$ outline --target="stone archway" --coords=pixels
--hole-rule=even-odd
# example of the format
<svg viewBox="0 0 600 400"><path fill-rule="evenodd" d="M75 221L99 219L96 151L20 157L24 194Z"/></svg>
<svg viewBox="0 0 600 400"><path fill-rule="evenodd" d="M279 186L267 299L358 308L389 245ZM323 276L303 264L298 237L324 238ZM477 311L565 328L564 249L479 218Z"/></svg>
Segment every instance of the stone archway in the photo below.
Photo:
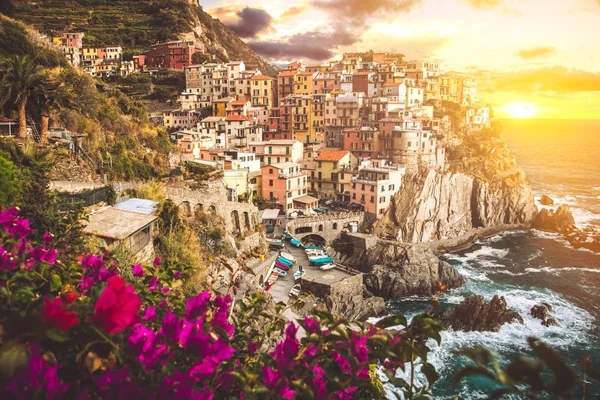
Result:
<svg viewBox="0 0 600 400"><path fill-rule="evenodd" d="M309 234L307 235L300 240L304 244L313 244L321 247L325 246L327 242L325 238L323 236L316 234Z"/></svg>
<svg viewBox="0 0 600 400"><path fill-rule="evenodd" d="M190 217L192 215L192 211L190 202L188 201L182 201L179 206L179 210L180 214L186 217Z"/></svg>
<svg viewBox="0 0 600 400"><path fill-rule="evenodd" d="M214 205L210 205L209 208L209 213L213 215L216 215L216 207Z"/></svg>
<svg viewBox="0 0 600 400"><path fill-rule="evenodd" d="M252 230L251 227L250 219L249 214L248 212L243 212L244 228L245 226L246 231L248 231Z"/></svg>
<svg viewBox="0 0 600 400"><path fill-rule="evenodd" d="M202 203L197 203L194 207L194 213L196 213L196 214L203 211L203 207Z"/></svg>
<svg viewBox="0 0 600 400"><path fill-rule="evenodd" d="M234 228L234 233L242 233L240 221L239 214L237 210L233 210L231 213L231 216L232 224Z"/></svg>

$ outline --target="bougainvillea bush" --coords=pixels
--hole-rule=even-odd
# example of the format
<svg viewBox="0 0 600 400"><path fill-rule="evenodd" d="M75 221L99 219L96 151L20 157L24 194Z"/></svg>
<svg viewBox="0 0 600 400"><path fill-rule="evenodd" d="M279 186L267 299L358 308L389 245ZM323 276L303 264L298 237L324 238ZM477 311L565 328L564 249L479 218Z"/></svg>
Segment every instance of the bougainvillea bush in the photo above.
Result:
<svg viewBox="0 0 600 400"><path fill-rule="evenodd" d="M157 259L150 265L120 266L109 254L95 255L72 251L68 245L54 246L55 237L47 231L39 243L30 240L32 231L26 219L19 218L17 208L0 211L0 399L104 398L109 399L225 399L230 398L259 399L311 399L380 398L384 396L376 368L384 367L393 384L411 396L427 395L428 389L394 378L394 370L409 364L418 365L431 381L436 380L435 370L426 362L427 352L423 336L436 337L439 326L427 317L418 318L404 331L390 331L382 328L406 322L395 318L385 319L375 326L347 322L325 313L306 318L297 324L286 322L280 305L272 315L262 311L266 298L259 293L238 300L232 310L232 297L207 292L185 296L181 288L190 271L183 266L169 266ZM278 334L280 339L271 346L267 341ZM257 328L255 321L268 321Z"/></svg>

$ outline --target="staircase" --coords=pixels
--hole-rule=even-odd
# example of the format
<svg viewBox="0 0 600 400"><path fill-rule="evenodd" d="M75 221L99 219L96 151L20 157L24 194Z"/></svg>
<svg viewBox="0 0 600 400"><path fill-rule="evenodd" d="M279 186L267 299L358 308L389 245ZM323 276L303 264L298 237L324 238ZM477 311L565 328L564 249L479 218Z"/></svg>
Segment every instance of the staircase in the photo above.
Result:
<svg viewBox="0 0 600 400"><path fill-rule="evenodd" d="M27 122L29 126L31 129L31 135L33 140L38 143L41 143L41 137L34 121L29 114L28 116L27 114Z"/></svg>

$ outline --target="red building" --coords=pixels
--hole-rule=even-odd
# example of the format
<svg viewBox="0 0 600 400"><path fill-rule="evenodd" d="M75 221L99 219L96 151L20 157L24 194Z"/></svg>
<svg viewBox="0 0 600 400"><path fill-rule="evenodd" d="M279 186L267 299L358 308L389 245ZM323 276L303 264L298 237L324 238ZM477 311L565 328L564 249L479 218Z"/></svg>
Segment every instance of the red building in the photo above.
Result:
<svg viewBox="0 0 600 400"><path fill-rule="evenodd" d="M354 74L353 73L352 82L352 91L355 92L362 92L366 94L368 93L369 77L370 72L358 72Z"/></svg>
<svg viewBox="0 0 600 400"><path fill-rule="evenodd" d="M188 66L192 65L192 55L195 53L196 49L195 43L190 41L171 41L169 42L161 43L151 46L150 50L146 53L146 64L148 68L164 68L181 70Z"/></svg>

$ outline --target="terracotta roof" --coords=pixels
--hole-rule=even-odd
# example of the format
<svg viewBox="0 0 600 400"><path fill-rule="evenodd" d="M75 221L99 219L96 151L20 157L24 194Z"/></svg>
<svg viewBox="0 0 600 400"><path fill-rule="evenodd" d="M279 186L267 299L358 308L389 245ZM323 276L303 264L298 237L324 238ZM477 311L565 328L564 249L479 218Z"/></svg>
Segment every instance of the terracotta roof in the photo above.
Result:
<svg viewBox="0 0 600 400"><path fill-rule="evenodd" d="M284 70L279 72L278 76L292 76L296 75L297 71L295 70Z"/></svg>
<svg viewBox="0 0 600 400"><path fill-rule="evenodd" d="M319 156L314 160L319 161L339 161L350 152L346 150L339 150L325 149L320 152Z"/></svg>
<svg viewBox="0 0 600 400"><path fill-rule="evenodd" d="M252 76L251 80L271 80L274 79L270 77L265 75L254 75L256 76Z"/></svg>
<svg viewBox="0 0 600 400"><path fill-rule="evenodd" d="M302 72L301 72L297 75L306 76L311 76L315 73L313 72L304 71Z"/></svg>
<svg viewBox="0 0 600 400"><path fill-rule="evenodd" d="M236 100L231 102L228 104L235 105L244 105L248 102L245 100Z"/></svg>
<svg viewBox="0 0 600 400"><path fill-rule="evenodd" d="M234 115L230 115L225 118L225 121L251 121L252 119L246 116Z"/></svg>

